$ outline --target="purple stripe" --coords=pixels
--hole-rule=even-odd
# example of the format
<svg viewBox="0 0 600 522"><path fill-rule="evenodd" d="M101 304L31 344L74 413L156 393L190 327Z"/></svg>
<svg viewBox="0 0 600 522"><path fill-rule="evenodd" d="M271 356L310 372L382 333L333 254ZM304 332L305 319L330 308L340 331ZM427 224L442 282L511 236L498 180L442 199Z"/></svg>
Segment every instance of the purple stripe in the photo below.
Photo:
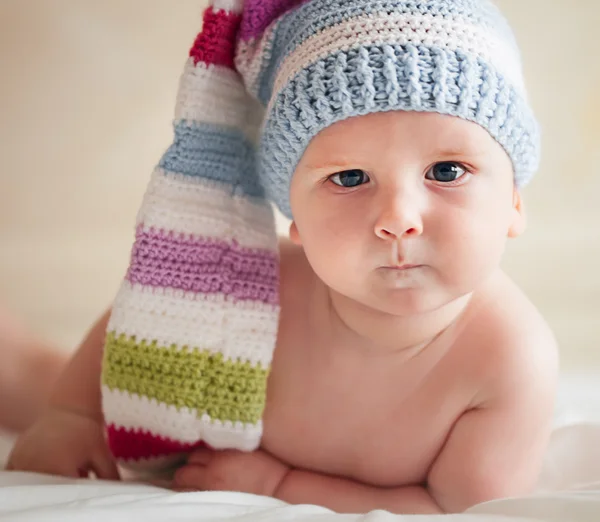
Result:
<svg viewBox="0 0 600 522"><path fill-rule="evenodd" d="M287 11L307 1L308 0L246 0L244 8L242 21L239 32L239 37L245 41L261 36L269 25Z"/></svg>
<svg viewBox="0 0 600 522"><path fill-rule="evenodd" d="M241 300L254 300L277 305L279 301L278 289L279 279L278 258L276 253L267 250L243 248L237 243L181 236L154 230L145 230L140 226L137 231L127 278L130 282L150 286L174 288L197 293L219 293L229 295Z"/></svg>

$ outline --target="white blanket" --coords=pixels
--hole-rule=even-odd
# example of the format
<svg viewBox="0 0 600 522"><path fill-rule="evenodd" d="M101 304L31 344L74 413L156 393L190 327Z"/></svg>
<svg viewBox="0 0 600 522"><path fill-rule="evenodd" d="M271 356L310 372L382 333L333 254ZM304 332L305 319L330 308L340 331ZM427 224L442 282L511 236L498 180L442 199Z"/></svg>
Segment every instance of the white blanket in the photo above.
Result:
<svg viewBox="0 0 600 522"><path fill-rule="evenodd" d="M339 515L318 506L290 506L273 499L235 493L175 493L152 486L94 481L70 480L34 474L0 472L0 520L15 521L75 520L86 522L99 522L141 519L145 522L165 521L290 521L344 522L348 521L383 522L401 521L420 522L450 521L455 522L541 522L600 522L600 378L577 378L563 379L556 411L556 424L542 474L537 494L528 498L500 500L479 505L460 515L432 516L395 516L382 511L361 515Z"/></svg>
<svg viewBox="0 0 600 522"><path fill-rule="evenodd" d="M433 516L395 516L380 510L364 515L339 515L318 506L291 506L273 499L237 493L176 493L149 486L83 481L71 481L31 474L2 472L0 476L0 520L5 521L43 521L47 520L101 522L139 519L145 522L182 521L196 522L222 520L233 521L299 521L340 522L360 521L369 522L434 522L439 521L462 522L532 522L536 521L559 522L573 521L582 522L597 522L600 518L600 483L596 489L540 495L525 499L503 500L480 505L461 515Z"/></svg>

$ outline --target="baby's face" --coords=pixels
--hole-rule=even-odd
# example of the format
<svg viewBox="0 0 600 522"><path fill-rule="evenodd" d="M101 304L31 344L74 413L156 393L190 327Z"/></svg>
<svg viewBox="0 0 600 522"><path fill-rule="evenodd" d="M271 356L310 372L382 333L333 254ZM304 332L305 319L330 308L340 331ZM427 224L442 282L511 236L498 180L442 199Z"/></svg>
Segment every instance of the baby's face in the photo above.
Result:
<svg viewBox="0 0 600 522"><path fill-rule="evenodd" d="M291 228L291 239L302 244L315 273L333 290L367 306L387 313L407 315L432 310L475 290L498 268L507 237L519 234L523 226L519 195L514 189L512 163L502 147L479 125L457 118L433 113L385 112L344 120L322 131L310 143L297 168L292 180L290 197L294 222Z"/></svg>

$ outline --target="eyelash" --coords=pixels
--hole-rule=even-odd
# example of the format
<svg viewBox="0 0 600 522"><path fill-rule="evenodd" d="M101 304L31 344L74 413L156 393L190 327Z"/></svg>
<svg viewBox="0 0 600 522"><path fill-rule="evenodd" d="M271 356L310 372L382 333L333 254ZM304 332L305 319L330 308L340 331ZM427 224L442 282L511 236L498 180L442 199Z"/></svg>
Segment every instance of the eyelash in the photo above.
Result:
<svg viewBox="0 0 600 522"><path fill-rule="evenodd" d="M323 183L329 182L339 189L352 190L370 182L371 178L367 172L360 169L346 169L329 175L323 179ZM439 186L450 187L457 186L463 184L467 181L468 177L474 175L474 170L470 167L462 163L453 161L440 161L433 164L425 170L425 175L433 168L437 165L442 164L451 164L457 166L464 171L464 174L455 180L447 182L441 182L424 178L428 181L431 181ZM344 173L353 171L354 170L361 170L369 180L365 183L354 187L344 187L336 183L331 179Z"/></svg>
<svg viewBox="0 0 600 522"><path fill-rule="evenodd" d="M358 188L358 187L368 183L371 181L369 174L365 171L361 169L348 169L341 171L337 172L326 177L324 181L329 182L339 189L349 190ZM360 184L353 187L346 187L333 181L334 177L340 176L345 173L355 172L354 171L362 172L367 179L365 182Z"/></svg>
<svg viewBox="0 0 600 522"><path fill-rule="evenodd" d="M440 161L442 162L437 162L430 166L425 172L426 175L431 169L437 165L442 164L451 164L457 166L463 170L464 174L455 180L447 182L441 182L424 178L435 183L437 186L450 187L458 186L465 183L472 174L473 176L474 170L468 166L462 163L453 161Z"/></svg>

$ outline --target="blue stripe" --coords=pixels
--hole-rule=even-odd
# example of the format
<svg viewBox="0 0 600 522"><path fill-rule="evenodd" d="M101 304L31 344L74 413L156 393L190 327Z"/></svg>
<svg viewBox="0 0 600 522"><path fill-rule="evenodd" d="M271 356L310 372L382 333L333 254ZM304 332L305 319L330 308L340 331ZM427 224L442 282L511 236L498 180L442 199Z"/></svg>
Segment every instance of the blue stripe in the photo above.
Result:
<svg viewBox="0 0 600 522"><path fill-rule="evenodd" d="M504 147L513 162L517 185L524 185L536 170L539 159L539 139L537 123L528 105L498 71L481 59L459 51L411 45L374 45L348 51L341 51L322 59L297 74L279 94L264 127L260 153L260 174L269 196L286 216L291 217L289 201L289 185L294 170L310 140L321 130L348 117L393 110L435 112L459 117L480 124Z"/></svg>
<svg viewBox="0 0 600 522"><path fill-rule="evenodd" d="M275 28L273 38L273 54L268 63L263 64L258 91L259 100L266 106L271 96L275 77L284 59L309 38L323 30L359 16L378 13L385 13L424 15L426 14L442 18L462 19L474 25L485 27L495 31L518 51L512 31L497 7L487 0L422 0L418 1L396 0L313 0L283 15Z"/></svg>
<svg viewBox="0 0 600 522"><path fill-rule="evenodd" d="M247 140L241 131L226 128L215 125L181 120L174 125L175 135L173 143L165 153L160 161L159 166L168 171L189 176L195 176L232 185L232 192L241 192L251 197L264 198L264 191L257 176L255 147Z"/></svg>

